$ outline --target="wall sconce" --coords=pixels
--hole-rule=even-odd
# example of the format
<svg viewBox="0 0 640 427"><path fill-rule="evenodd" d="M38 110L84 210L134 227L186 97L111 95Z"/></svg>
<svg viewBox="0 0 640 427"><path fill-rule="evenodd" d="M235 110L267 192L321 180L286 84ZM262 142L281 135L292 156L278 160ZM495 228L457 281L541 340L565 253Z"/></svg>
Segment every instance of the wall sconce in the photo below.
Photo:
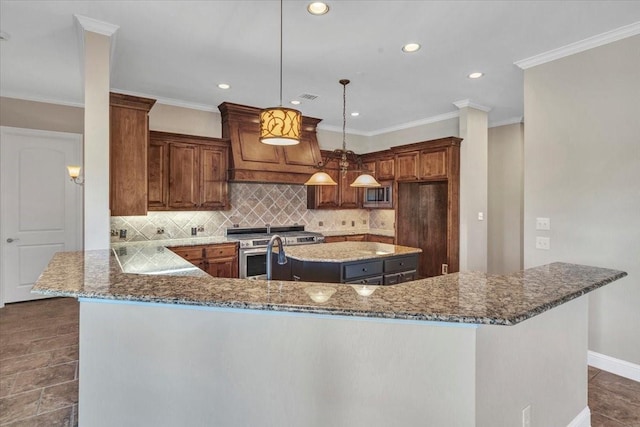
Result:
<svg viewBox="0 0 640 427"><path fill-rule="evenodd" d="M75 184L82 185L84 184L84 179L80 177L80 174L81 166L67 166L69 177L70 175L70 180L74 182Z"/></svg>

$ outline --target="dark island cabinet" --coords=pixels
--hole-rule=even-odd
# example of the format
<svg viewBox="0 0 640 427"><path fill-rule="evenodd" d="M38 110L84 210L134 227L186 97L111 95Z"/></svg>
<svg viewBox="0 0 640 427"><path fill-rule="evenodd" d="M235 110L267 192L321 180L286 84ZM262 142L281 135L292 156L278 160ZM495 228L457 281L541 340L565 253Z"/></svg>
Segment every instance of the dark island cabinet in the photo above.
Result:
<svg viewBox="0 0 640 427"><path fill-rule="evenodd" d="M282 266L277 264L277 257L274 253L273 266L273 279L278 280L288 280L314 282L355 284L384 285L391 285L417 279L416 271L418 260L418 254L403 255L346 262L330 262L306 261L289 258L287 264Z"/></svg>

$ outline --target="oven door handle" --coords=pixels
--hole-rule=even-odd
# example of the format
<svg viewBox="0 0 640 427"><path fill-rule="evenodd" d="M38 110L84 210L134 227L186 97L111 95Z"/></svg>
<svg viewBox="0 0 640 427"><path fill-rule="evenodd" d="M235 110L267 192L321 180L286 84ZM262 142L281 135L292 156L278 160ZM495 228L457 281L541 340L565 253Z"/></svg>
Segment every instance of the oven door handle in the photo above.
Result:
<svg viewBox="0 0 640 427"><path fill-rule="evenodd" d="M239 251L241 255L248 254L257 254L266 253L268 249L264 248L255 248L253 249L240 249Z"/></svg>

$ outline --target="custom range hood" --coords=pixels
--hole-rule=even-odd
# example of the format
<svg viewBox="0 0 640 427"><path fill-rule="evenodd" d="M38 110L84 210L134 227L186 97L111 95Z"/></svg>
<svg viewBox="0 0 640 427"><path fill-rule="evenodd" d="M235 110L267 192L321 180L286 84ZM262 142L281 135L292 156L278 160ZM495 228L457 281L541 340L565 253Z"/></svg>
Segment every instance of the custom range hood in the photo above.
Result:
<svg viewBox="0 0 640 427"><path fill-rule="evenodd" d="M222 117L222 137L230 140L231 147L229 181L234 182L246 182L304 184L310 176L317 171L316 167L322 160L316 134L316 126L322 120L303 116L301 130L300 143L296 145L284 146L267 145L260 142L260 108L224 102L218 106Z"/></svg>

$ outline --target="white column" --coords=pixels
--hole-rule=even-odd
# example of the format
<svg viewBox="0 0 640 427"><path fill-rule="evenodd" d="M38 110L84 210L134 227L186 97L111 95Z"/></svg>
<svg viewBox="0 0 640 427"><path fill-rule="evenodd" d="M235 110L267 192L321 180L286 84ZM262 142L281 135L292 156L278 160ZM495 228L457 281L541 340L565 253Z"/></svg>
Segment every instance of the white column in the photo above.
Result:
<svg viewBox="0 0 640 427"><path fill-rule="evenodd" d="M75 15L77 21L82 32L80 37L83 47L81 51L84 74L84 168L84 250L107 249L110 245L109 229L110 225L109 196L109 102L110 80L110 59L112 48L112 38L117 30L118 26Z"/></svg>
<svg viewBox="0 0 640 427"><path fill-rule="evenodd" d="M490 108L475 104L468 100L453 102L460 109L459 124L459 136L464 139L461 145L460 198L460 271L487 271L487 222L486 218L488 209L488 112Z"/></svg>

